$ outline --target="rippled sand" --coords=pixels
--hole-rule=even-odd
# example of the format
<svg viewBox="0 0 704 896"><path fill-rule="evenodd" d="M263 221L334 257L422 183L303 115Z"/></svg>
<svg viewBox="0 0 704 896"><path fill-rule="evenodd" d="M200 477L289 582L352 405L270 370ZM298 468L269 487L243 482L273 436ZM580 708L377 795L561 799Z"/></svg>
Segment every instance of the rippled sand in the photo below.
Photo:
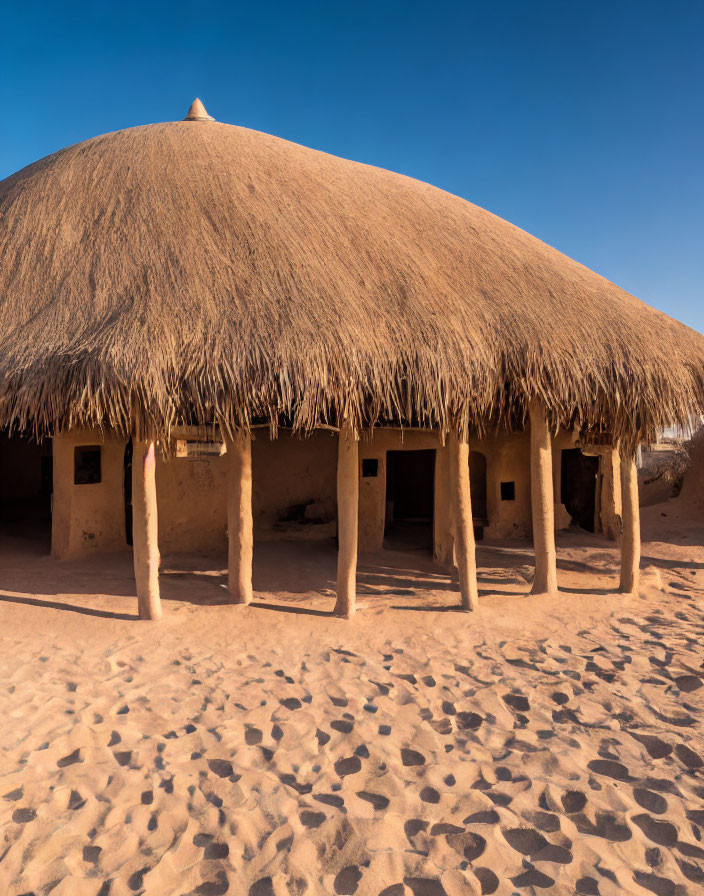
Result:
<svg viewBox="0 0 704 896"><path fill-rule="evenodd" d="M592 536L563 535L559 552L561 597L547 600L526 597L530 549L480 550L482 605L478 615L454 612L458 592L443 571L418 555L381 554L363 559L359 588L365 607L351 623L330 618L334 547L259 546L256 607L224 606L221 569L211 563L164 564L165 620L160 624L134 622L128 557L104 564L60 565L4 543L0 551L0 831L0 893L62 896L146 894L334 894L434 896L484 893L695 894L704 892L704 516L692 523L673 501L644 511L643 590L637 599L613 594L617 556L612 545Z"/></svg>

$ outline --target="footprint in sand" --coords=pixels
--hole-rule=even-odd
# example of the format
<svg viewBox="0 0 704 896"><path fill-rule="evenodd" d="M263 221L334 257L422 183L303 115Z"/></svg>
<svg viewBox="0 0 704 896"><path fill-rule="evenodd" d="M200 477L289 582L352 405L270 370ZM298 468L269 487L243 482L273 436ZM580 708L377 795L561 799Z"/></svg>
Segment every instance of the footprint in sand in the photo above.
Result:
<svg viewBox="0 0 704 896"><path fill-rule="evenodd" d="M218 759L211 759L207 761L209 769L220 778L228 778L234 774L234 770L231 762L226 760Z"/></svg>
<svg viewBox="0 0 704 896"><path fill-rule="evenodd" d="M487 843L486 839L480 835L473 832L465 832L453 825L442 825L442 831L446 834L448 844L457 852L463 855L464 859L469 862L473 862L481 856L485 852ZM441 827L440 825L435 825L431 831L431 835L436 834ZM445 830L450 827L454 828L454 831Z"/></svg>
<svg viewBox="0 0 704 896"><path fill-rule="evenodd" d="M521 874L511 879L514 886L521 888L533 887L540 889L546 889L554 886L555 880L546 874L531 866L530 868Z"/></svg>
<svg viewBox="0 0 704 896"><path fill-rule="evenodd" d="M647 814L641 814L632 818L632 822L638 826L649 840L659 845L667 847L672 847L678 842L678 835L676 827L667 821L656 820Z"/></svg>
<svg viewBox="0 0 704 896"><path fill-rule="evenodd" d="M361 761L358 755L337 760L334 764L334 768L339 777L343 777L358 773L361 769Z"/></svg>
<svg viewBox="0 0 704 896"><path fill-rule="evenodd" d="M588 768L597 774L602 775L620 781L626 781L630 780L630 774L627 768L623 764L613 760L603 759L593 760L588 763Z"/></svg>
<svg viewBox="0 0 704 896"><path fill-rule="evenodd" d="M70 795L67 808L72 811L78 810L83 807L86 803L86 801L81 795L78 791L71 789Z"/></svg>
<svg viewBox="0 0 704 896"><path fill-rule="evenodd" d="M215 837L211 834L203 832L198 832L200 833L195 834L192 841L194 846L200 848L204 848L210 844Z"/></svg>
<svg viewBox="0 0 704 896"><path fill-rule="evenodd" d="M362 877L362 873L357 865L349 865L341 869L334 879L333 886L334 892L340 896L351 896L356 893L360 881Z"/></svg>
<svg viewBox="0 0 704 896"><path fill-rule="evenodd" d="M536 861L545 861L557 864L570 864L573 860L572 852L566 847L555 844L549 844L531 857Z"/></svg>
<svg viewBox="0 0 704 896"><path fill-rule="evenodd" d="M633 732L629 732L632 737L643 745L651 758L656 759L664 758L670 755L673 750L672 746L656 736L650 735L645 735L637 734Z"/></svg>
<svg viewBox="0 0 704 896"><path fill-rule="evenodd" d="M515 828L502 831L503 836L512 848L523 855L530 856L541 851L545 847L549 845L548 841L536 830L529 828Z"/></svg>
<svg viewBox="0 0 704 896"><path fill-rule="evenodd" d="M253 726L247 725L245 728L245 743L248 745L256 745L260 744L263 738L263 734L261 730Z"/></svg>
<svg viewBox="0 0 704 896"><path fill-rule="evenodd" d="M448 896L447 892L439 880L432 878L408 877L404 879L404 884L410 889L414 896Z"/></svg>
<svg viewBox="0 0 704 896"><path fill-rule="evenodd" d="M472 814L464 819L463 824L485 824L492 825L497 823L501 820L499 815L493 808L488 810L482 810Z"/></svg>
<svg viewBox="0 0 704 896"><path fill-rule="evenodd" d="M566 814L572 814L582 812L586 805L587 801L586 795L580 791L568 791L562 795L561 799L564 810Z"/></svg>
<svg viewBox="0 0 704 896"><path fill-rule="evenodd" d="M480 884L482 896L490 896L495 893L499 886L499 880L497 876L491 869L484 867L480 867L472 869Z"/></svg>
<svg viewBox="0 0 704 896"><path fill-rule="evenodd" d="M580 833L597 836L612 842L626 842L632 838L632 833L625 821L620 821L613 812L597 812L595 821L593 825L586 816L580 814L573 817L574 824Z"/></svg>
<svg viewBox="0 0 704 896"><path fill-rule="evenodd" d="M675 753L682 763L691 769L699 769L704 767L704 761L699 754L684 744L678 744L675 748Z"/></svg>
<svg viewBox="0 0 704 896"><path fill-rule="evenodd" d="M330 723L330 727L334 730L340 732L338 733L347 734L351 733L354 727L354 722L352 721L342 719L340 720L334 720Z"/></svg>
<svg viewBox="0 0 704 896"><path fill-rule="evenodd" d="M589 876L584 876L577 880L575 892L578 896L600 896L600 893L597 880Z"/></svg>
<svg viewBox="0 0 704 896"><path fill-rule="evenodd" d="M214 841L206 846L204 853L204 858L207 860L221 860L227 858L229 855L229 847L226 843Z"/></svg>
<svg viewBox="0 0 704 896"><path fill-rule="evenodd" d="M375 811L381 811L387 808L390 802L388 798L380 794L365 791L361 791L356 794L362 800L371 803Z"/></svg>
<svg viewBox="0 0 704 896"><path fill-rule="evenodd" d="M300 783L292 773L282 773L278 776L281 783L291 788L301 795L308 795L312 790L312 785L307 783Z"/></svg>
<svg viewBox="0 0 704 896"><path fill-rule="evenodd" d="M554 833L560 830L560 819L556 814L543 811L534 811L529 814L529 821L538 829L546 833Z"/></svg>
<svg viewBox="0 0 704 896"><path fill-rule="evenodd" d="M448 822L438 822L431 827L430 836L440 836L458 834L463 834L465 833L463 828Z"/></svg>
<svg viewBox="0 0 704 896"><path fill-rule="evenodd" d="M77 748L76 750L60 759L56 763L59 768L64 768L79 762L83 761L81 754L80 748Z"/></svg>
<svg viewBox="0 0 704 896"><path fill-rule="evenodd" d="M668 808L667 800L663 796L645 788L634 788L634 798L638 804L642 808L650 812L657 814L663 814Z"/></svg>
<svg viewBox="0 0 704 896"><path fill-rule="evenodd" d="M344 798L335 794L319 794L312 796L316 801L336 808L344 810ZM339 788L339 785L333 785L333 787L338 786Z"/></svg>
<svg viewBox="0 0 704 896"><path fill-rule="evenodd" d="M703 682L698 676L687 674L685 675L679 676L674 679L675 683L679 690L685 693L689 693L697 690L702 687Z"/></svg>
<svg viewBox="0 0 704 896"><path fill-rule="evenodd" d="M280 704L290 711L294 711L303 707L301 702L298 698L292 697L290 698L280 699Z"/></svg>
<svg viewBox="0 0 704 896"><path fill-rule="evenodd" d="M418 751L408 748L403 748L401 751L402 764L407 767L421 766L425 764L425 757Z"/></svg>
<svg viewBox="0 0 704 896"><path fill-rule="evenodd" d="M83 847L82 855L83 861L95 865L99 864L102 851L101 846L87 845Z"/></svg>
<svg viewBox="0 0 704 896"><path fill-rule="evenodd" d="M483 719L480 715L474 712L458 712L456 716L458 728L461 730L466 730L475 731L482 725Z"/></svg>
<svg viewBox="0 0 704 896"><path fill-rule="evenodd" d="M404 824L404 833L411 844L416 835L421 832L427 830L429 822L418 818L407 820Z"/></svg>
<svg viewBox="0 0 704 896"><path fill-rule="evenodd" d="M299 818L304 827L308 829L315 829L321 826L325 822L327 817L324 813L311 810L305 810L300 813Z"/></svg>
<svg viewBox="0 0 704 896"><path fill-rule="evenodd" d="M519 694L511 693L502 696L502 700L511 708L519 712L526 712L530 710L530 705L529 700L524 696Z"/></svg>
<svg viewBox="0 0 704 896"><path fill-rule="evenodd" d="M33 821L36 817L36 812L33 808L27 807L23 807L15 810L12 815L12 821L18 824L25 824Z"/></svg>
<svg viewBox="0 0 704 896"><path fill-rule="evenodd" d="M675 896L676 890L674 883L668 879L656 875L652 873L644 872L637 870L633 872L633 878L641 887L654 893L658 896Z"/></svg>

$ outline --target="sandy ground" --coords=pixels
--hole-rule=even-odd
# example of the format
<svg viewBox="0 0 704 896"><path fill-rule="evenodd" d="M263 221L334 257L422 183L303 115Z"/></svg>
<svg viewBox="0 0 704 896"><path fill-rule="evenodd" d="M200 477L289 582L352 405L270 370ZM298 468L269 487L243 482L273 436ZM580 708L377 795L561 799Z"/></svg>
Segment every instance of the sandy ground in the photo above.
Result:
<svg viewBox="0 0 704 896"><path fill-rule="evenodd" d="M480 549L482 604L477 615L456 612L458 592L446 574L421 555L386 553L361 558L360 591L365 607L350 624L330 617L335 558L333 545L259 545L255 570L256 604L247 609L224 604L222 557L165 561L163 623L136 622L129 555L104 563L58 564L7 538L0 545L0 893L64 896L335 894L433 896L488 893L693 894L704 893L704 511L695 523L676 500L643 510L643 589L639 598L614 594L618 558L613 544L583 533L560 536L559 575L563 593L553 600L526 597L532 557L528 546Z"/></svg>

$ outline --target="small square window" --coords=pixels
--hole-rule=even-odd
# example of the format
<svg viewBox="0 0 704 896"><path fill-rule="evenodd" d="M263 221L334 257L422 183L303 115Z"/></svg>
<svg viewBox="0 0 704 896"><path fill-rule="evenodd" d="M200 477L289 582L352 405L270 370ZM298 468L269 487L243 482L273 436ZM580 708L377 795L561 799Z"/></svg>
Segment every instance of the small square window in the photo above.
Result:
<svg viewBox="0 0 704 896"><path fill-rule="evenodd" d="M362 476L365 478L374 477L378 477L378 459L374 458L366 458L362 460Z"/></svg>
<svg viewBox="0 0 704 896"><path fill-rule="evenodd" d="M79 446L74 449L74 484L96 484L101 482L101 450L100 446Z"/></svg>
<svg viewBox="0 0 704 896"><path fill-rule="evenodd" d="M515 501L515 481L500 482L500 493L502 501Z"/></svg>

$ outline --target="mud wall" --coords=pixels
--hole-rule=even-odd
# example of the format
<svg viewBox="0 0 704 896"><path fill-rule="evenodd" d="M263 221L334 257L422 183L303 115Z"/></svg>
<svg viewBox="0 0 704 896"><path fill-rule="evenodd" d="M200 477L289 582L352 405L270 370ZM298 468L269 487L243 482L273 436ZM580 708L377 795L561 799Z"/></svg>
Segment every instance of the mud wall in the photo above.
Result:
<svg viewBox="0 0 704 896"><path fill-rule="evenodd" d="M335 536L336 525L337 433L320 429L308 437L301 438L282 431L277 439L271 440L268 429L255 430L252 444L253 504L254 539L264 540L281 539L314 539Z"/></svg>
<svg viewBox="0 0 704 896"><path fill-rule="evenodd" d="M162 554L196 551L225 551L227 546L226 531L227 516L226 493L227 463L225 457L170 457L166 459L158 456L156 474L159 529L159 544Z"/></svg>
<svg viewBox="0 0 704 896"><path fill-rule="evenodd" d="M53 440L52 554L59 558L118 550L126 548L123 482L125 439L95 430L74 430L57 436ZM74 485L74 449L81 446L99 446L101 450L101 481L97 483Z"/></svg>
<svg viewBox="0 0 704 896"><path fill-rule="evenodd" d="M531 484L530 477L530 436L527 430L520 433L504 433L471 440L470 449L485 456L487 464L487 505L489 524L484 530L484 538L489 542L513 538L529 538L532 534ZM561 460L561 451L574 445L572 433L562 430L553 439L552 447L553 461L553 485L555 500L555 528L560 529L570 525L570 518L560 500Z"/></svg>
<svg viewBox="0 0 704 896"><path fill-rule="evenodd" d="M332 538L336 531L336 488L337 434L321 430L304 439L283 432L273 441L266 430L256 430L252 442L254 531L256 540ZM54 439L54 480L52 552L61 557L126 548L124 494L124 439L94 431L72 431ZM157 465L157 493L159 509L159 542L162 553L226 549L226 495L227 457L159 457ZM448 452L437 433L378 428L360 439L359 551L379 551L383 546L386 511L387 451L435 449L433 555L444 564L452 561L452 539ZM483 530L486 541L531 537L529 434L525 432L472 440L470 447L486 458L488 526ZM102 482L88 485L73 485L73 455L76 445L101 445ZM615 528L614 481L618 472L611 455L602 461L600 513L606 527ZM567 526L571 521L560 501L561 449L573 446L572 434L560 431L553 441L553 464L556 528ZM377 460L375 475L361 475L365 459Z"/></svg>

